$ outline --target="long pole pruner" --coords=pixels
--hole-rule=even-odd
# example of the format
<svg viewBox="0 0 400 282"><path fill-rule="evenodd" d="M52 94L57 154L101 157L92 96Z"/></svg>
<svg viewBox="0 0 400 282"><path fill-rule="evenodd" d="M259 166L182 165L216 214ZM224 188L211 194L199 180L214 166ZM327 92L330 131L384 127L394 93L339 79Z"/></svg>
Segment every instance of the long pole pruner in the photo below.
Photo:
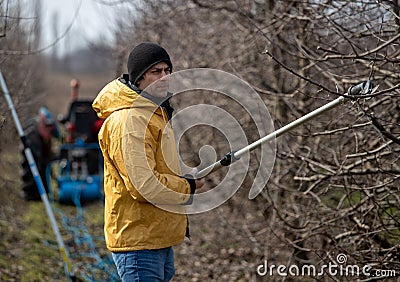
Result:
<svg viewBox="0 0 400 282"><path fill-rule="evenodd" d="M48 199L42 180L39 173L33 156L26 137L22 127L18 116L8 90L6 83L4 79L1 70L0 72L0 81L3 92L9 108L11 112L12 116L20 138L23 144L24 148L24 152L29 164L29 166L43 203L44 203L47 214L50 220L51 226L56 237L57 242L60 253L63 259L66 276L69 281L76 281L76 277L72 271L70 260L59 230L56 220Z"/></svg>
<svg viewBox="0 0 400 282"><path fill-rule="evenodd" d="M375 92L378 87L373 88L372 81L368 80L366 81L354 86L350 87L347 93L347 95L343 95L332 101L290 123L260 139L239 150L230 152L214 163L197 172L195 178L201 178L218 169L224 166L228 166L234 162L240 159L241 156L253 150L261 145L274 139L293 129L314 118L329 110L334 108L339 105L347 98L357 95L366 95ZM254 198L258 193L253 197L250 198ZM250 195L253 193L250 191Z"/></svg>

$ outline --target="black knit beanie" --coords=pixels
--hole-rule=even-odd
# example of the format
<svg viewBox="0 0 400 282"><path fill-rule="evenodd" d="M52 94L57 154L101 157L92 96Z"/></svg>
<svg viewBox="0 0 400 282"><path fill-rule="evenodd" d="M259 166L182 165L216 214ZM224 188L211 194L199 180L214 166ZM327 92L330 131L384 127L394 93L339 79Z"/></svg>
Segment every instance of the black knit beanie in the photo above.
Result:
<svg viewBox="0 0 400 282"><path fill-rule="evenodd" d="M134 85L139 81L146 71L156 64L162 62L166 62L172 71L172 64L169 55L165 49L157 44L148 42L144 42L134 47L129 55L127 66L129 77L130 82Z"/></svg>

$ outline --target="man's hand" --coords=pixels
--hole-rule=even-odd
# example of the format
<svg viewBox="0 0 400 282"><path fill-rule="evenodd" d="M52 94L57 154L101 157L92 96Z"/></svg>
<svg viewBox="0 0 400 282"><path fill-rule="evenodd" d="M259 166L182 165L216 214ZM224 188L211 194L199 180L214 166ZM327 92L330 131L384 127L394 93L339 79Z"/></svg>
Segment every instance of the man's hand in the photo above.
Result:
<svg viewBox="0 0 400 282"><path fill-rule="evenodd" d="M204 178L198 179L196 179L196 175L198 171L198 169L197 168L193 168L190 172L189 174L193 177L194 180L195 178L196 190L197 191L203 187L205 183L205 179Z"/></svg>

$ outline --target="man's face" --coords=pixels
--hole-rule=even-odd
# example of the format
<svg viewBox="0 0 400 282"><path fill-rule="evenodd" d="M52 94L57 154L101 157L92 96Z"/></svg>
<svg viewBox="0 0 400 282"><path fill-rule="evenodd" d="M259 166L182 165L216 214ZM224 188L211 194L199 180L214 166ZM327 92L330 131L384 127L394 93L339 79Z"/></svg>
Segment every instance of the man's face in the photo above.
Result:
<svg viewBox="0 0 400 282"><path fill-rule="evenodd" d="M166 97L168 93L169 81L169 77L171 70L167 63L161 62L152 67L144 74L142 79L137 83L139 89L144 90L151 95L160 98Z"/></svg>

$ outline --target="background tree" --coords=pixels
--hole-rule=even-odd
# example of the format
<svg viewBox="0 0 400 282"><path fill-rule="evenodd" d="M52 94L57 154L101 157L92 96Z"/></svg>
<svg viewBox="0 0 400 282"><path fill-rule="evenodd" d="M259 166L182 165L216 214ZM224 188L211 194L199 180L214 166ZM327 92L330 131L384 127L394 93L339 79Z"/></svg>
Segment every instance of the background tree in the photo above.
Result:
<svg viewBox="0 0 400 282"><path fill-rule="evenodd" d="M43 80L40 70L44 65L40 56L33 52L39 48L40 35L41 31L39 19L41 15L41 5L39 0L32 2L31 5L22 5L21 1L12 1L0 0L0 20L1 24L0 29L0 68L6 81L16 107L21 118L32 116L37 114L38 107L37 103L40 99L43 92L42 84ZM11 115L6 103L1 102L0 105L0 133L2 137L0 140L0 152L8 144L14 144L18 138Z"/></svg>

